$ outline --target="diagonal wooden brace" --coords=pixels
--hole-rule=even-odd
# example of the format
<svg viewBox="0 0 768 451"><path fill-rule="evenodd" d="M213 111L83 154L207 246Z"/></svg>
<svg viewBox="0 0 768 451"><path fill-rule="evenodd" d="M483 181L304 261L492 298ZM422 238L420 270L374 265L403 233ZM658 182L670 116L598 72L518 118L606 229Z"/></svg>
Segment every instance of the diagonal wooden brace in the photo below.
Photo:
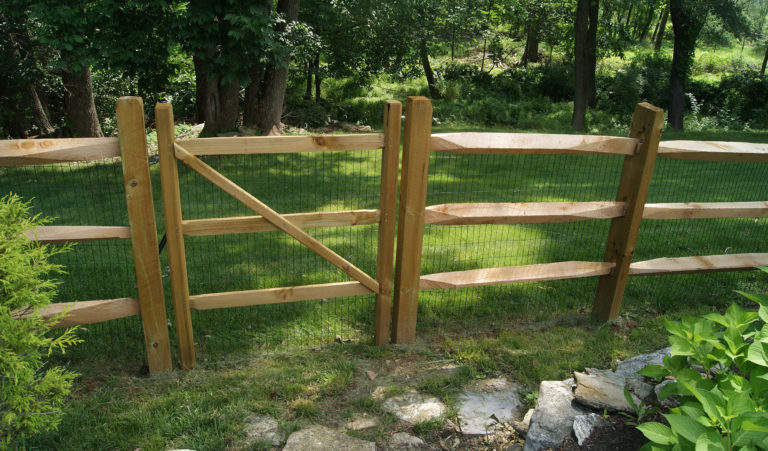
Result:
<svg viewBox="0 0 768 451"><path fill-rule="evenodd" d="M291 236L308 248L316 253L375 293L379 293L379 283L374 279L345 259L308 234L302 229L294 224L233 182L176 143L174 145L176 158L182 161L195 171L226 192L241 203L259 214L270 223Z"/></svg>

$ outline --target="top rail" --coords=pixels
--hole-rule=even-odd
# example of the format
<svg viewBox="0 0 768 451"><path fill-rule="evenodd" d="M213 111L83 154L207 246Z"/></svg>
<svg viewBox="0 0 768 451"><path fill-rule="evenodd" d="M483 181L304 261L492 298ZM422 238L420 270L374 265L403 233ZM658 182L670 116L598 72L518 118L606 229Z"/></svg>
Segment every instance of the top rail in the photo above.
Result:
<svg viewBox="0 0 768 451"><path fill-rule="evenodd" d="M193 155L226 155L317 152L330 151L371 150L383 148L384 138L382 134L349 134L345 135L286 136L197 138L177 141L186 150Z"/></svg>
<svg viewBox="0 0 768 451"><path fill-rule="evenodd" d="M432 134L429 143L429 149L433 151L478 154L584 154L595 153L625 155L633 155L636 151L639 140L633 138L584 135L509 133L448 133L446 134Z"/></svg>
<svg viewBox="0 0 768 451"><path fill-rule="evenodd" d="M690 160L717 161L756 162L768 162L768 144L762 144L738 142L696 141L678 140L680 141L661 141L658 153L659 157Z"/></svg>
<svg viewBox="0 0 768 451"><path fill-rule="evenodd" d="M60 139L35 139L13 140L0 140L0 166L20 166L96 160L109 158L120 157L119 143L117 138L62 138Z"/></svg>

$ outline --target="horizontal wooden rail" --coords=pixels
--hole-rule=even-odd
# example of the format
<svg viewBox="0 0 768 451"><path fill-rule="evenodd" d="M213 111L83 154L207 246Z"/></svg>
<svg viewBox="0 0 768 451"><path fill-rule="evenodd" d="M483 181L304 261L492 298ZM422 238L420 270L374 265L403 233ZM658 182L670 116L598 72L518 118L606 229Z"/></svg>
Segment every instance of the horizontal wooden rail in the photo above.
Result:
<svg viewBox="0 0 768 451"><path fill-rule="evenodd" d="M131 239L130 227L126 226L42 226L32 230L28 230L24 232L25 236L31 240L35 240L41 243L52 244L62 243L112 239Z"/></svg>
<svg viewBox="0 0 768 451"><path fill-rule="evenodd" d="M190 296L190 308L200 310L261 305L302 301L371 294L372 291L359 282L341 282L335 283L321 284L242 291L214 293Z"/></svg>
<svg viewBox="0 0 768 451"><path fill-rule="evenodd" d="M256 232L275 231L280 230L261 216L250 216L246 217L213 218L208 219L186 220L182 221L182 229L185 236L200 236ZM379 210L350 210L349 211L321 212L286 214L282 216L303 229L344 226L365 225L376 224L379 219Z"/></svg>
<svg viewBox="0 0 768 451"><path fill-rule="evenodd" d="M432 134L429 143L429 150L444 152L484 154L587 154L594 153L624 155L634 155L639 141L636 139L620 137L581 135L545 134L483 133L447 133L447 134Z"/></svg>
<svg viewBox="0 0 768 451"><path fill-rule="evenodd" d="M120 150L117 138L62 138L59 139L0 140L0 166L16 166L48 164L68 162L98 160L109 158L120 157Z"/></svg>
<svg viewBox="0 0 768 451"><path fill-rule="evenodd" d="M717 161L758 162L768 162L768 144L761 144L737 142L695 141L679 140L681 141L661 141L658 153L659 157L692 160Z"/></svg>
<svg viewBox="0 0 768 451"><path fill-rule="evenodd" d="M745 254L718 255L671 258L662 258L632 263L630 267L630 275L635 276L694 273L703 272L750 270L758 266L768 266L768 253L749 253Z"/></svg>
<svg viewBox="0 0 768 451"><path fill-rule="evenodd" d="M67 312L65 317L61 318L54 327L68 327L86 324L97 323L120 318L137 315L140 313L139 300L135 298L120 298L116 299L82 301L76 302L54 303L37 310L45 319L49 319L64 312ZM23 317L26 314L19 314Z"/></svg>
<svg viewBox="0 0 768 451"><path fill-rule="evenodd" d="M332 151L370 150L383 148L384 139L382 134L350 134L346 135L287 136L210 138L199 138L184 140L178 140L177 143L190 153L197 156L204 155L224 155L315 152Z"/></svg>
<svg viewBox="0 0 768 451"><path fill-rule="evenodd" d="M580 261L568 261L562 262L470 270L440 273L420 276L419 290L469 287L549 280L554 280L597 276L609 274L615 263Z"/></svg>
<svg viewBox="0 0 768 451"><path fill-rule="evenodd" d="M553 223L579 221L595 219L608 219L623 216L626 209L626 203L622 202L532 202L528 203L463 203L435 205L426 207L425 214L425 224L454 225L489 224L520 224Z"/></svg>
<svg viewBox="0 0 768 451"><path fill-rule="evenodd" d="M726 202L704 203L668 203L646 204L644 208L643 219L697 219L720 218L751 218L768 217L768 202L759 202Z"/></svg>

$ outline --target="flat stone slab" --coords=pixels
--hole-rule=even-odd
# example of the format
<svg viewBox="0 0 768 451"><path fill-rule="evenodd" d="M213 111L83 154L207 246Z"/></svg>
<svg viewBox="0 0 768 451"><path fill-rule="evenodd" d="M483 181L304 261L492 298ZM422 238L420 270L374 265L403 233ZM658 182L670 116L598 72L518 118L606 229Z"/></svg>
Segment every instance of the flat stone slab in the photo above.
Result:
<svg viewBox="0 0 768 451"><path fill-rule="evenodd" d="M284 433L280 428L275 419L267 416L250 416L246 419L245 432L248 443L263 442L271 444L273 446L279 446L284 440Z"/></svg>
<svg viewBox="0 0 768 451"><path fill-rule="evenodd" d="M579 446L583 446L584 443L595 429L605 424L605 420L600 415L593 413L585 415L579 415L574 418L573 425L573 430Z"/></svg>
<svg viewBox="0 0 768 451"><path fill-rule="evenodd" d="M628 377L641 377L636 373L645 367L645 366L654 364L661 365L663 360L663 357L669 355L670 349L672 349L668 347L652 353L640 355L628 359L621 362L617 365L616 373Z"/></svg>
<svg viewBox="0 0 768 451"><path fill-rule="evenodd" d="M448 409L446 405L434 397L426 395L413 391L387 399L382 405L383 409L391 413L401 420L413 424L422 423L439 417L446 413Z"/></svg>
<svg viewBox="0 0 768 451"><path fill-rule="evenodd" d="M361 430L371 428L379 425L379 418L371 416L367 414L363 414L356 416L347 423L345 427L352 430Z"/></svg>
<svg viewBox="0 0 768 451"><path fill-rule="evenodd" d="M627 385L627 379L622 375L606 370L587 369L587 373L575 372L577 387L574 394L577 401L586 406L601 410L632 412L632 408L625 398L624 390L626 386L635 404L639 405L652 391L653 387L632 377L631 383Z"/></svg>
<svg viewBox="0 0 768 451"><path fill-rule="evenodd" d="M572 389L573 379L562 381L541 381L537 404L532 416L524 448L525 451L536 451L556 447L571 433L575 416L588 413L575 402Z"/></svg>
<svg viewBox="0 0 768 451"><path fill-rule="evenodd" d="M313 425L309 427L295 432L290 435L282 451L326 450L343 451L376 451L375 443L352 437L321 425Z"/></svg>
<svg viewBox="0 0 768 451"><path fill-rule="evenodd" d="M523 406L519 398L519 387L511 383L504 378L479 381L466 389L456 399L459 408L458 415L459 423L463 434L473 436L486 435L492 432L498 423L511 421L519 417L522 413Z"/></svg>

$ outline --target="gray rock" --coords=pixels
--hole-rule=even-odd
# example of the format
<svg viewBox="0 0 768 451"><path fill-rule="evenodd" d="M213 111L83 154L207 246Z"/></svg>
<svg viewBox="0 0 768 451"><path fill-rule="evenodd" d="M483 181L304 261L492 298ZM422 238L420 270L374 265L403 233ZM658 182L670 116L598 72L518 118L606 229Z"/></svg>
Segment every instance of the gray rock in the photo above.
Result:
<svg viewBox="0 0 768 451"><path fill-rule="evenodd" d="M446 406L436 398L413 391L387 399L382 405L383 409L391 413L401 420L413 424L422 423L439 417L448 411Z"/></svg>
<svg viewBox="0 0 768 451"><path fill-rule="evenodd" d="M667 397L663 400L660 400L660 392L663 387L675 381L668 379L658 384L654 387L654 393L657 399L664 408L671 408L678 407L680 404L679 400L674 396Z"/></svg>
<svg viewBox="0 0 768 451"><path fill-rule="evenodd" d="M370 416L367 414L361 414L363 415L356 416L346 424L346 429L357 430L361 430L371 428L379 425L379 419L375 417Z"/></svg>
<svg viewBox="0 0 768 451"><path fill-rule="evenodd" d="M574 417L586 413L575 401L572 389L573 379L563 381L544 381L540 384L539 395L536 408L533 413L524 448L525 451L536 451L554 447L560 444L564 438L571 433Z"/></svg>
<svg viewBox="0 0 768 451"><path fill-rule="evenodd" d="M265 416L257 416L253 415L246 418L245 432L247 443L251 444L259 441L269 443L273 446L279 446L285 439L284 434L275 419Z"/></svg>
<svg viewBox="0 0 768 451"><path fill-rule="evenodd" d="M573 430L579 446L583 446L584 442L588 439L594 429L606 424L605 420L600 415L593 413L589 413L591 414L575 416L573 424Z"/></svg>
<svg viewBox="0 0 768 451"><path fill-rule="evenodd" d="M652 396L654 388L652 384L647 383L642 379L630 378L626 378L625 385L630 392L634 394L638 398L647 402L652 401Z"/></svg>
<svg viewBox="0 0 768 451"><path fill-rule="evenodd" d="M375 443L355 438L320 425L313 425L309 427L292 433L284 446L283 451L325 450L344 451L375 451Z"/></svg>
<svg viewBox="0 0 768 451"><path fill-rule="evenodd" d="M600 410L606 409L612 411L619 411L632 412L633 410L627 401L624 395L624 391L626 379L622 376L610 371L605 371L589 369L588 374L584 373L575 372L577 386L574 395L576 400L583 405ZM639 404L641 401L636 395L632 394L634 402Z"/></svg>
<svg viewBox="0 0 768 451"><path fill-rule="evenodd" d="M421 439L417 437L411 435L404 432L400 432L391 436L388 445L393 449L403 449L407 450L420 449L426 446L425 442Z"/></svg>
<svg viewBox="0 0 768 451"><path fill-rule="evenodd" d="M640 355L630 358L619 363L615 372L626 377L635 377L640 376L636 373L645 367L645 366L653 364L662 364L663 357L669 355L670 349L672 349L668 347L652 353Z"/></svg>
<svg viewBox="0 0 768 451"><path fill-rule="evenodd" d="M469 387L463 392L457 396L458 414L459 423L463 434L474 436L490 434L499 422L506 422L520 416L523 406L519 398L518 386L510 383L504 378L497 378L478 382Z"/></svg>

